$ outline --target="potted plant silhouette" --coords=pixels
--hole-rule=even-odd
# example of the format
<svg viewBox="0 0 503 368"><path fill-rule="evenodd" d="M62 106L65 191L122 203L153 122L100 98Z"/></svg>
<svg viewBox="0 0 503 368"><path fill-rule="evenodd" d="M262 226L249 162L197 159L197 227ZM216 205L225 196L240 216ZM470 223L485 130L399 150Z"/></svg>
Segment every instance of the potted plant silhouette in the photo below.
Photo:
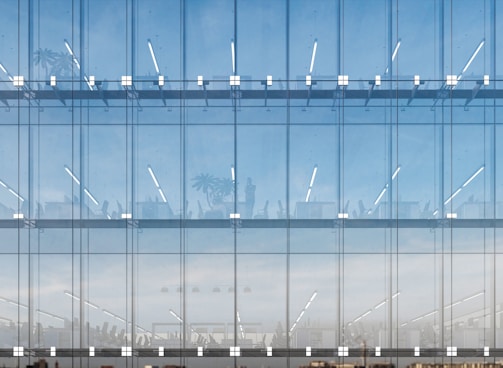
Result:
<svg viewBox="0 0 503 368"><path fill-rule="evenodd" d="M227 202L228 198L234 191L234 182L228 178L219 178L207 173L201 173L192 179L193 183L192 187L205 194L208 206L210 209L207 211L203 211L199 203L200 208L199 213L199 218L226 218L232 209L232 202Z"/></svg>

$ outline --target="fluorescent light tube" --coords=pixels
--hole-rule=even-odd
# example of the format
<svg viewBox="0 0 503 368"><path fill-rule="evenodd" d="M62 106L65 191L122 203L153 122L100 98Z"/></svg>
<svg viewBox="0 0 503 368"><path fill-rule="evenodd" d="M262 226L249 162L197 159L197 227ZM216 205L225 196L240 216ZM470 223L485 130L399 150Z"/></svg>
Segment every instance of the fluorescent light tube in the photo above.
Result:
<svg viewBox="0 0 503 368"><path fill-rule="evenodd" d="M473 54L463 69L461 74L465 73L481 49L484 45L485 41L483 40L482 40ZM459 79L461 76L457 78Z"/></svg>
<svg viewBox="0 0 503 368"><path fill-rule="evenodd" d="M308 191L306 197L305 202L309 202L309 200L311 192L311 188L308 188Z"/></svg>
<svg viewBox="0 0 503 368"><path fill-rule="evenodd" d="M377 198L374 203L374 205L377 205L385 193L387 189L387 187L384 187Z"/></svg>
<svg viewBox="0 0 503 368"><path fill-rule="evenodd" d="M398 50L399 49L401 45L401 41L399 40L396 45L392 55L392 61L394 61L396 57Z"/></svg>
<svg viewBox="0 0 503 368"><path fill-rule="evenodd" d="M159 188L160 188L160 186L157 179L155 174L154 174L153 170L149 164L147 167L147 168L153 180L156 187Z"/></svg>
<svg viewBox="0 0 503 368"><path fill-rule="evenodd" d="M94 304L89 302L90 301L85 301L84 303L89 306L95 309L99 309L99 308L98 306Z"/></svg>
<svg viewBox="0 0 503 368"><path fill-rule="evenodd" d="M455 196L459 194L459 193L462 189L463 188L458 188L444 203L444 205L447 205Z"/></svg>
<svg viewBox="0 0 503 368"><path fill-rule="evenodd" d="M480 292L480 293L473 295L464 299L463 298L463 302L473 299L484 294L484 292Z"/></svg>
<svg viewBox="0 0 503 368"><path fill-rule="evenodd" d="M8 190L21 201L24 201L24 197L23 199L18 193L13 190L14 189L9 188Z"/></svg>
<svg viewBox="0 0 503 368"><path fill-rule="evenodd" d="M392 176L392 180L394 180L398 174L401 169L400 165L399 167L398 165Z"/></svg>
<svg viewBox="0 0 503 368"><path fill-rule="evenodd" d="M313 186L316 175L318 168L318 167L319 166L315 165L313 171L311 179L310 184L309 186L311 187Z"/></svg>
<svg viewBox="0 0 503 368"><path fill-rule="evenodd" d="M74 53L67 40L65 38L64 42L66 47L68 51L71 55L74 62L79 70L80 70L80 65Z"/></svg>
<svg viewBox="0 0 503 368"><path fill-rule="evenodd" d="M393 299L400 295L401 293L402 292L398 292L396 293L392 296L392 300Z"/></svg>
<svg viewBox="0 0 503 368"><path fill-rule="evenodd" d="M484 166L481 167L462 185L462 188L466 187L474 178L484 170Z"/></svg>
<svg viewBox="0 0 503 368"><path fill-rule="evenodd" d="M87 188L84 188L84 191L87 196L96 204L94 205L99 205L99 203L91 193L89 192Z"/></svg>
<svg viewBox="0 0 503 368"><path fill-rule="evenodd" d="M67 166L65 165L64 167L66 172L67 172L78 185L80 185L80 181L79 180Z"/></svg>
<svg viewBox="0 0 503 368"><path fill-rule="evenodd" d="M232 71L234 75L235 73L235 51L234 40L231 40L231 50L232 66Z"/></svg>
<svg viewBox="0 0 503 368"><path fill-rule="evenodd" d="M148 45L152 59L154 63L154 64L157 74L160 74L159 68L157 62L152 45L151 41L152 40L148 39Z"/></svg>
<svg viewBox="0 0 503 368"><path fill-rule="evenodd" d="M161 196L164 203L167 203L167 200L161 188L158 188L158 190Z"/></svg>
<svg viewBox="0 0 503 368"><path fill-rule="evenodd" d="M317 291L314 291L309 301L309 302L313 302L317 295Z"/></svg>
<svg viewBox="0 0 503 368"><path fill-rule="evenodd" d="M65 289L64 294L65 294L78 301L80 301L80 298L74 295L69 291L66 291Z"/></svg>
<svg viewBox="0 0 503 368"><path fill-rule="evenodd" d="M234 183L235 180L235 169L233 165L231 165L231 178Z"/></svg>
<svg viewBox="0 0 503 368"><path fill-rule="evenodd" d="M5 74L9 74L8 73L4 66L2 66L4 65L0 63L0 68Z"/></svg>
<svg viewBox="0 0 503 368"><path fill-rule="evenodd" d="M106 310L103 310L103 313L112 317L114 317L114 314Z"/></svg>
<svg viewBox="0 0 503 368"><path fill-rule="evenodd" d="M382 306L386 304L387 300L385 300L383 301L374 307L374 310L376 310Z"/></svg>
<svg viewBox="0 0 503 368"><path fill-rule="evenodd" d="M314 42L312 56L310 65L309 74L312 74L313 69L316 55L317 47L317 40L316 38Z"/></svg>
<svg viewBox="0 0 503 368"><path fill-rule="evenodd" d="M1 185L5 188L7 188L7 186L4 182L0 180L0 185Z"/></svg>

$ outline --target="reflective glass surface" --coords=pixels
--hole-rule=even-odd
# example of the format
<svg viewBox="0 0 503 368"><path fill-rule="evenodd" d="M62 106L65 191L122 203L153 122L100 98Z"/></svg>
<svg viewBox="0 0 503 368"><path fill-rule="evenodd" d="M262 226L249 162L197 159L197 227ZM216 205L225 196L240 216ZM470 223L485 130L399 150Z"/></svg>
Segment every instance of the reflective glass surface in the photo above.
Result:
<svg viewBox="0 0 503 368"><path fill-rule="evenodd" d="M256 0L3 0L0 7L0 365L8 367L56 365L79 367L190 367L340 367L420 368L419 364L498 363L503 357L502 233L503 223L503 132L501 124L503 11L499 0Z"/></svg>

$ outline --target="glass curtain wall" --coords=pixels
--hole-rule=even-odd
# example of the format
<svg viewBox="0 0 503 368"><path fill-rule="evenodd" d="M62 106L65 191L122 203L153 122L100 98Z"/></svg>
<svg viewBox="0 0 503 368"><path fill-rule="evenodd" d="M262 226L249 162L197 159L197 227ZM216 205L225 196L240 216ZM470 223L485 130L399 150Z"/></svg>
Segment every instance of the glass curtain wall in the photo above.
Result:
<svg viewBox="0 0 503 368"><path fill-rule="evenodd" d="M275 0L17 0L0 2L0 364L6 367L56 365L78 367L122 366L269 367L390 365L415 368L415 364L496 363L502 359L503 323L502 265L503 179L501 172L503 132L500 124L503 8L497 0Z"/></svg>

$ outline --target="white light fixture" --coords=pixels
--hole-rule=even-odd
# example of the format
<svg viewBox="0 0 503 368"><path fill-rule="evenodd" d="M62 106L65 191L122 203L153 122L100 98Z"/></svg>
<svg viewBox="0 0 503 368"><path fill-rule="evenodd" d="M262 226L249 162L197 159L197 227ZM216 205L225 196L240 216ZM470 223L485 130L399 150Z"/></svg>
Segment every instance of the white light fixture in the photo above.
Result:
<svg viewBox="0 0 503 368"><path fill-rule="evenodd" d="M24 86L24 76L14 76L13 79L13 85L16 87L20 87Z"/></svg>
<svg viewBox="0 0 503 368"><path fill-rule="evenodd" d="M197 85L199 86L203 86L204 82L203 76L201 75L200 74L197 78Z"/></svg>
<svg viewBox="0 0 503 368"><path fill-rule="evenodd" d="M231 178L234 183L235 181L235 170L234 165L231 165Z"/></svg>
<svg viewBox="0 0 503 368"><path fill-rule="evenodd" d="M312 74L313 71L316 54L317 48L317 39L314 40L312 55L311 60L309 72L309 74Z"/></svg>
<svg viewBox="0 0 503 368"><path fill-rule="evenodd" d="M95 76L90 76L89 79L88 84L91 89L95 86Z"/></svg>
<svg viewBox="0 0 503 368"><path fill-rule="evenodd" d="M311 75L306 75L306 82L305 80L306 86L311 86L312 84L312 80Z"/></svg>
<svg viewBox="0 0 503 368"><path fill-rule="evenodd" d="M349 214L347 213L338 213L338 218L341 219L347 219L349 218Z"/></svg>
<svg viewBox="0 0 503 368"><path fill-rule="evenodd" d="M83 190L86 195L90 198L95 205L99 205L99 203L96 199L89 191L87 188L84 188Z"/></svg>
<svg viewBox="0 0 503 368"><path fill-rule="evenodd" d="M414 84L415 86L419 86L421 82L420 80L420 76L419 75L415 75L414 78Z"/></svg>
<svg viewBox="0 0 503 368"><path fill-rule="evenodd" d="M50 86L55 87L57 84L56 80L56 76L51 76L50 79Z"/></svg>
<svg viewBox="0 0 503 368"><path fill-rule="evenodd" d="M308 189L308 191L306 197L305 202L309 202L310 197L311 193L313 187L317 172L318 168L318 165L316 164L313 169L312 175Z"/></svg>
<svg viewBox="0 0 503 368"><path fill-rule="evenodd" d="M484 170L484 166L482 166L462 185L462 188L466 187L474 178Z"/></svg>
<svg viewBox="0 0 503 368"><path fill-rule="evenodd" d="M266 78L266 82L267 86L272 86L273 82L273 79L272 75L268 75Z"/></svg>
<svg viewBox="0 0 503 368"><path fill-rule="evenodd" d="M148 41L147 41L150 52L155 68L157 74L160 74L160 72L156 58L151 41L149 38Z"/></svg>
<svg viewBox="0 0 503 368"><path fill-rule="evenodd" d="M167 203L167 200L165 195L163 191L151 166L149 165L147 165L147 169L160 195L164 203Z"/></svg>
<svg viewBox="0 0 503 368"><path fill-rule="evenodd" d="M483 46L484 46L485 40L482 40L466 64L461 73L459 76L459 80L464 72L465 73L475 58L480 51Z"/></svg>
<svg viewBox="0 0 503 368"><path fill-rule="evenodd" d="M339 75L338 78L338 85L341 86L348 86L349 82L349 76L347 75Z"/></svg>
<svg viewBox="0 0 503 368"><path fill-rule="evenodd" d="M80 185L80 181L73 173L68 166L64 165L64 168L65 170L72 178L77 184L78 185Z"/></svg>
<svg viewBox="0 0 503 368"><path fill-rule="evenodd" d="M130 213L122 213L121 216L122 219L132 219L132 214Z"/></svg>
<svg viewBox="0 0 503 368"><path fill-rule="evenodd" d="M398 165L397 167L393 174L392 173L392 178L390 179L394 180L397 176L399 172L401 169L400 165L399 167Z"/></svg>
<svg viewBox="0 0 503 368"><path fill-rule="evenodd" d="M384 195L387 190L388 184L386 184L386 185L382 190L374 202L374 205L377 205Z"/></svg>
<svg viewBox="0 0 503 368"><path fill-rule="evenodd" d="M447 75L446 78L446 85L451 86L456 86L458 82L458 77L457 79L456 75Z"/></svg>
<svg viewBox="0 0 503 368"><path fill-rule="evenodd" d="M380 75L376 75L375 78L375 84L376 86L380 86L381 84L381 77Z"/></svg>
<svg viewBox="0 0 503 368"><path fill-rule="evenodd" d="M132 76L122 76L121 79L121 85L124 86L132 86Z"/></svg>
<svg viewBox="0 0 503 368"><path fill-rule="evenodd" d="M163 75L159 75L158 78L158 85L160 86L164 86L165 82L165 80Z"/></svg>
<svg viewBox="0 0 503 368"><path fill-rule="evenodd" d="M77 58L76 57L70 45L66 39L64 41L66 47L78 69L80 70L80 65Z"/></svg>
<svg viewBox="0 0 503 368"><path fill-rule="evenodd" d="M317 291L314 291L312 295L309 300L299 314L299 315L296 320L291 327L289 331L291 333L295 328L300 321L303 316L309 307L316 297L317 295Z"/></svg>
<svg viewBox="0 0 503 368"><path fill-rule="evenodd" d="M236 73L235 62L235 49L234 40L231 40L231 49L232 67L232 73L234 74Z"/></svg>
<svg viewBox="0 0 503 368"><path fill-rule="evenodd" d="M399 40L396 45L392 55L392 61L394 61L397 55L399 49L401 45L401 41Z"/></svg>
<svg viewBox="0 0 503 368"><path fill-rule="evenodd" d="M483 84L486 86L490 84L490 82L489 75L484 75L483 78Z"/></svg>

